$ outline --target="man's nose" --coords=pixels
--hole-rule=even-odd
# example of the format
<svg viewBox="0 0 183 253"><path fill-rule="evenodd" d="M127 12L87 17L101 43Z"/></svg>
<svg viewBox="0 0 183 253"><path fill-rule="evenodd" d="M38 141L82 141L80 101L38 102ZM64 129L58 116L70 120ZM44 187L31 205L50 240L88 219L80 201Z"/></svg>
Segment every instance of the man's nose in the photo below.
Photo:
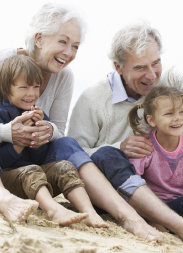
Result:
<svg viewBox="0 0 183 253"><path fill-rule="evenodd" d="M147 78L150 80L154 80L156 78L156 74L154 69L151 67L150 66L147 70L146 77Z"/></svg>

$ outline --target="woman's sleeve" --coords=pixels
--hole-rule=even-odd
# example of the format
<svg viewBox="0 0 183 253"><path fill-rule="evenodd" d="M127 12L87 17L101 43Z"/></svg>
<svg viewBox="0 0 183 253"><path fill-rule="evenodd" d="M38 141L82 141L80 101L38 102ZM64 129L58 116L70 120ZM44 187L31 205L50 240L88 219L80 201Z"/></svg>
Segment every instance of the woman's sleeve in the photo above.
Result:
<svg viewBox="0 0 183 253"><path fill-rule="evenodd" d="M5 142L7 142L12 143L12 139L11 126L11 122L10 122L6 124L4 124L0 123L0 143Z"/></svg>
<svg viewBox="0 0 183 253"><path fill-rule="evenodd" d="M69 109L72 97L74 85L74 77L72 72L71 71L67 71L63 77L62 75L62 80L56 80L60 82L60 83L57 88L54 100L50 109L49 117L51 122L53 123L54 131L52 139L53 141L53 137L58 138L63 137L65 133L66 124L67 122Z"/></svg>

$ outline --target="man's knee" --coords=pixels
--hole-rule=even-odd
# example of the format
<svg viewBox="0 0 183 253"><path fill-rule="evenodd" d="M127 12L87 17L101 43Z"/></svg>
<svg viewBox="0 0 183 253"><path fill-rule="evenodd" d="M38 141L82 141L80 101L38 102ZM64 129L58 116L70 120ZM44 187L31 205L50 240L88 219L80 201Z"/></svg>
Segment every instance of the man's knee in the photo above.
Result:
<svg viewBox="0 0 183 253"><path fill-rule="evenodd" d="M104 158L103 159L115 157L117 156L118 158L118 156L127 160L128 160L128 158L125 153L121 150L111 146L106 146L99 148L96 152L92 154L91 158L93 159L93 157L100 157L100 159Z"/></svg>

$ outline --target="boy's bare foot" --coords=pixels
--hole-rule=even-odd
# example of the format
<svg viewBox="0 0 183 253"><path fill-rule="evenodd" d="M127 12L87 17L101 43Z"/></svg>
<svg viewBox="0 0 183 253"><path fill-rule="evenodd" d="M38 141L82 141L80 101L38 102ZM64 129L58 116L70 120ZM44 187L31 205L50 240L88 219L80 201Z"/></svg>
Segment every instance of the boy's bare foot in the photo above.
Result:
<svg viewBox="0 0 183 253"><path fill-rule="evenodd" d="M38 202L34 200L25 200L18 197L12 194L7 190L6 189L2 189L0 192L0 212L5 216L7 220L17 222L25 220L30 214L38 208Z"/></svg>
<svg viewBox="0 0 183 253"><path fill-rule="evenodd" d="M72 211L65 208L59 204L55 202L55 206L53 207L52 205L52 209L48 210L48 212L47 213L51 220L54 222L64 226L69 225L74 223L78 223L82 221L84 219L88 218L89 215L86 213L77 213Z"/></svg>
<svg viewBox="0 0 183 253"><path fill-rule="evenodd" d="M101 228L101 227L105 228L109 228L109 225L105 222L104 221L95 211L93 212L88 212L89 216L88 218L84 220L84 222L87 226L91 226L95 228Z"/></svg>

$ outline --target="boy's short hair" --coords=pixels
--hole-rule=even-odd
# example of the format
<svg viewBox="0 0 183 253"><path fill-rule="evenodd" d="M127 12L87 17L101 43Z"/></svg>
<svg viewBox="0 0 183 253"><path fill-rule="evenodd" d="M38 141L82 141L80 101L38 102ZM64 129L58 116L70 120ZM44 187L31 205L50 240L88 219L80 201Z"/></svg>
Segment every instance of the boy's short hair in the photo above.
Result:
<svg viewBox="0 0 183 253"><path fill-rule="evenodd" d="M32 58L29 57L24 55L17 55L8 58L4 60L0 67L0 101L1 103L3 99L7 99L7 98L11 93L11 85L14 85L14 81L22 74L25 76L25 80L28 85L31 86L35 83L42 85L42 75L41 70L39 67Z"/></svg>

